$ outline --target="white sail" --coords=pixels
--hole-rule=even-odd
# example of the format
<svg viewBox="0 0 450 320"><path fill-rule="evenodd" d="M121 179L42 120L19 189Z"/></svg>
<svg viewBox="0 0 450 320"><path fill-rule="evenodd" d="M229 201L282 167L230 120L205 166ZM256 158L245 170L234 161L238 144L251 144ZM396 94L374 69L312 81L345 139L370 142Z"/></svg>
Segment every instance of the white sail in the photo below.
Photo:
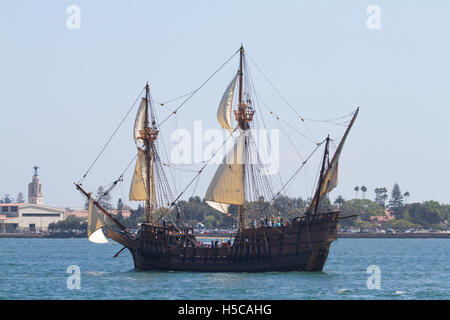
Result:
<svg viewBox="0 0 450 320"><path fill-rule="evenodd" d="M137 114L135 121L134 130L134 139L137 146L141 146L142 144L138 138L140 137L140 130L144 129L145 125L145 114L146 102L144 98L143 98L139 108Z"/></svg>
<svg viewBox="0 0 450 320"><path fill-rule="evenodd" d="M129 196L129 200L134 201L142 201L147 199L146 192L147 173L146 166L146 159L145 152L139 149L133 176L130 189Z"/></svg>
<svg viewBox="0 0 450 320"><path fill-rule="evenodd" d="M105 223L103 215L99 214L92 198L89 198L88 217L88 229L87 227L88 240L95 243L109 243L104 234L101 227L105 226Z"/></svg>
<svg viewBox="0 0 450 320"><path fill-rule="evenodd" d="M101 244L105 243L109 243L109 242L105 236L101 228L91 234L88 238L88 240L94 243L98 243Z"/></svg>
<svg viewBox="0 0 450 320"><path fill-rule="evenodd" d="M221 99L217 113L217 119L220 125L226 130L231 131L232 129L232 105L235 87L236 87L236 83L238 76L236 75L232 80L226 89Z"/></svg>
<svg viewBox="0 0 450 320"><path fill-rule="evenodd" d="M224 213L227 213L230 204L240 205L244 204L244 179L243 175L244 157L244 153L245 133L241 132L233 148L225 157L223 161L219 166L207 190L205 197L206 203L215 209Z"/></svg>
<svg viewBox="0 0 450 320"><path fill-rule="evenodd" d="M134 172L131 184L129 196L129 200L134 201L142 201L147 200L147 182L148 176L146 162L146 156L145 151L139 149ZM154 204L156 204L156 196L154 178L152 174L151 179L151 184L150 189L151 195L151 199L148 199ZM154 161L150 160L150 170L153 171L153 162Z"/></svg>

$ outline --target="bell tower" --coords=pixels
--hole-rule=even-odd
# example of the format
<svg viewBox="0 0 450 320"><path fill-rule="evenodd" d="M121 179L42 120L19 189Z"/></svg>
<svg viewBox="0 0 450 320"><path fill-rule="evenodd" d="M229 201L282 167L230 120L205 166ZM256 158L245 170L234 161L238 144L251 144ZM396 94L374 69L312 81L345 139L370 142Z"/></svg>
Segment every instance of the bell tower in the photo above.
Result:
<svg viewBox="0 0 450 320"><path fill-rule="evenodd" d="M39 178L38 173L39 166L34 166L34 174L32 178L32 182L30 184L29 182L28 191L28 203L32 204L36 204L43 205L42 188Z"/></svg>

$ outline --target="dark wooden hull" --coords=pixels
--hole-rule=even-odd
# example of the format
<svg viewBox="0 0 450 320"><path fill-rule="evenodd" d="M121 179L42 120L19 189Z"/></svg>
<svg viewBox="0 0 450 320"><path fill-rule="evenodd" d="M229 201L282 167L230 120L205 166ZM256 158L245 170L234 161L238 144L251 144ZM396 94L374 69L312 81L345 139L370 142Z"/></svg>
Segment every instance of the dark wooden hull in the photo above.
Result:
<svg viewBox="0 0 450 320"><path fill-rule="evenodd" d="M231 247L211 248L200 247L195 245L195 237L191 236L192 240L179 244L174 244L174 235L162 228L143 225L137 239L132 243L125 244L116 236L111 238L123 244L129 248L134 260L135 270L153 270L211 272L254 272L277 271L321 271L327 259L330 245L336 239L338 211L318 215L307 220L303 219L288 226L282 227L265 227L244 229L236 238ZM186 242L191 244L186 246Z"/></svg>

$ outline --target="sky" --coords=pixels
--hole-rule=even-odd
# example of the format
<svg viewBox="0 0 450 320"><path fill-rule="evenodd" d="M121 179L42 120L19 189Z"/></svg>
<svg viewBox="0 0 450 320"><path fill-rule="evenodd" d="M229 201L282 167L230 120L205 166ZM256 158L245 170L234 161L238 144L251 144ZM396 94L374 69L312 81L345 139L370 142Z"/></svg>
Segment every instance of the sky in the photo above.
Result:
<svg viewBox="0 0 450 320"><path fill-rule="evenodd" d="M448 161L449 157L450 83L449 3L445 1L297 1L86 1L68 1L9 1L0 3L0 118L1 122L0 195L9 194L15 197L20 191L26 196L34 165L38 165L44 194L44 204L60 207L80 207L84 201L73 185L86 171L148 80L154 101L166 101L193 91L244 44L247 53L295 110L307 120L303 123L264 78L253 63L249 64L256 91L278 115L293 126L282 129L264 107L256 110L270 129L280 129L280 174L285 182L302 163L298 153L305 159L315 145L303 136L312 134L320 142L328 134L337 142L345 128L316 121L336 118L350 113L360 106L359 116L346 142L339 164L339 185L330 195L332 199L341 194L347 200L355 197L354 187L366 185L366 198L373 199L375 187L385 187L390 191L395 183L410 194L409 202L432 200L450 204ZM161 137L169 155L173 146L171 135L175 129L184 128L193 133L195 121L201 121L203 128L221 129L216 120L217 106L226 87L237 69L238 60L236 56L161 127ZM131 131L137 108L134 108L83 183L89 192L116 179L136 153ZM310 195L319 163L317 157L288 190L288 194L305 198ZM204 194L215 169L212 164L181 198ZM179 193L193 176L192 172L177 170L173 175L175 194ZM132 167L124 177L124 182L112 192L113 202L127 197ZM80 29L68 29L67 20L74 14L66 11L73 4L80 9ZM165 106L155 105L158 119L164 118L184 100L178 100ZM366 9L372 5L379 7L379 28L369 29L367 22L374 15Z"/></svg>

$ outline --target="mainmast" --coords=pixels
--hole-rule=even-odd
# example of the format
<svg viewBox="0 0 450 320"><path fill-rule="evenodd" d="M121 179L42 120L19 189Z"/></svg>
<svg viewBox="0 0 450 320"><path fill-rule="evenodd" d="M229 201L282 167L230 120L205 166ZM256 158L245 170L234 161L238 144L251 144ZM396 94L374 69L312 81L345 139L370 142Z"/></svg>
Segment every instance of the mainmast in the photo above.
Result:
<svg viewBox="0 0 450 320"><path fill-rule="evenodd" d="M236 119L239 125L239 127L244 133L244 159L241 159L245 162L242 166L242 177L244 180L244 202L245 200L245 166L247 145L247 141L245 131L249 129L249 124L252 120L254 112L251 108L247 108L247 104L243 100L243 78L244 56L244 49L241 44L240 53L240 65L238 74L239 84L238 109L234 111ZM245 205L238 205L239 223L239 229L242 230L244 226Z"/></svg>

